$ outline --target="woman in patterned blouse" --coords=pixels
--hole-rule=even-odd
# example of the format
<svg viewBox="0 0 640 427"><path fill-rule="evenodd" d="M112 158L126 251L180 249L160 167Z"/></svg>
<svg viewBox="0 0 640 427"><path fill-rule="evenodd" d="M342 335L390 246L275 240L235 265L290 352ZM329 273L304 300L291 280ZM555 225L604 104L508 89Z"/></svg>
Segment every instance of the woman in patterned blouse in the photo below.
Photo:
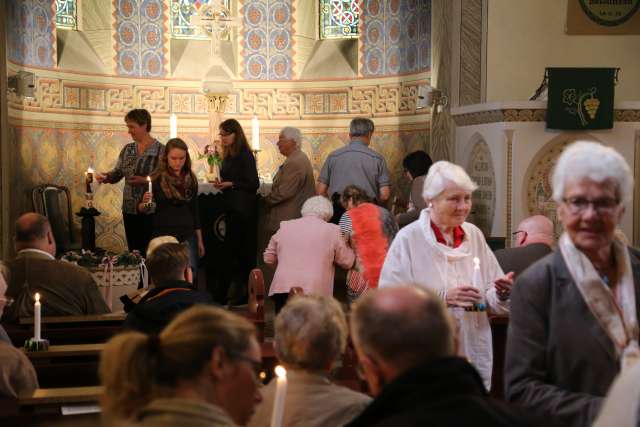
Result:
<svg viewBox="0 0 640 427"><path fill-rule="evenodd" d="M148 188L147 178L155 169L159 159L164 150L164 145L150 135L151 125L151 115L146 109L133 109L125 117L125 123L134 142L125 145L120 153L117 163L114 169L104 174L97 174L96 178L98 182L114 184L125 178L125 183L123 193L123 220L128 247L130 251L137 250L144 255L152 234L152 222L148 215L138 212L137 207Z"/></svg>

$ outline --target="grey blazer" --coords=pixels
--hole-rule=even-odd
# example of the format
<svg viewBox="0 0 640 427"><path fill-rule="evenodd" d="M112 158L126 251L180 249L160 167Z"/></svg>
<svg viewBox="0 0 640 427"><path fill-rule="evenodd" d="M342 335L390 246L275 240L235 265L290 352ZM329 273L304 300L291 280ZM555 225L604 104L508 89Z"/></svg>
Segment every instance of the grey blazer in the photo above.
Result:
<svg viewBox="0 0 640 427"><path fill-rule="evenodd" d="M609 387L618 373L620 364L612 343L585 303L568 270L560 251L556 251L539 260L516 279L511 297L511 305L505 364L505 387L507 400L518 404L563 426L589 426L594 421ZM640 252L629 248L636 292L636 307L640 314Z"/></svg>

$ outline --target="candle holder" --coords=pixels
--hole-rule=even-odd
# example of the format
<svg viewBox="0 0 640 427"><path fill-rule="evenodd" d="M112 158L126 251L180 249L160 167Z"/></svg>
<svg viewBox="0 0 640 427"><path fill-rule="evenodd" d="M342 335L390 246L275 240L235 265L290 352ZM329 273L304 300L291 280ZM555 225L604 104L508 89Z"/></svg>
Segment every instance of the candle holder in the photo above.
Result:
<svg viewBox="0 0 640 427"><path fill-rule="evenodd" d="M25 351L34 352L48 351L49 347L49 340L44 339L37 340L33 337L26 340L23 347L24 347Z"/></svg>
<svg viewBox="0 0 640 427"><path fill-rule="evenodd" d="M96 236L95 229L95 217L100 215L102 213L92 206L88 198L87 203L88 207L82 207L75 215L82 217L81 224L82 249L93 251L96 249L95 236Z"/></svg>

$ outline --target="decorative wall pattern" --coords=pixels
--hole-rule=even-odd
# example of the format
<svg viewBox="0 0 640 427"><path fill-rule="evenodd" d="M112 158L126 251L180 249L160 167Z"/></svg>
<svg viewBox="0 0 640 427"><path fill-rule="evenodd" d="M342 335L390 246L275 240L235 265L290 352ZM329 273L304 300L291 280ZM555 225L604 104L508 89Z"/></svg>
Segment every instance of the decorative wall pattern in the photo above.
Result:
<svg viewBox="0 0 640 427"><path fill-rule="evenodd" d="M363 3L363 11L361 17L361 62L360 73L365 76L380 76L427 71L430 67L431 13L431 0L413 0L409 1L391 0L368 0Z"/></svg>
<svg viewBox="0 0 640 427"><path fill-rule="evenodd" d="M281 119L326 118L358 114L375 116L404 115L416 114L417 87L424 83L423 79L415 81L356 86L339 86L320 90L313 88L287 89L251 88L239 88L230 95L226 113L230 115L257 115L261 118ZM81 83L76 80L36 76L36 97L32 100L20 99L9 93L9 107L17 109L50 112L93 112L121 116L133 108L146 108L152 113L179 113L183 115L207 115L207 100L199 90L193 89L150 85Z"/></svg>
<svg viewBox="0 0 640 427"><path fill-rule="evenodd" d="M6 15L7 28L7 55L10 61L20 64L41 67L53 67L55 63L55 46L54 25L55 3L50 0L7 0L4 4Z"/></svg>
<svg viewBox="0 0 640 427"><path fill-rule="evenodd" d="M243 27L241 44L243 68L243 77L248 80L289 80L293 78L294 52L293 47L295 0L254 0L246 3L241 9Z"/></svg>
<svg viewBox="0 0 640 427"><path fill-rule="evenodd" d="M360 0L320 0L320 39L349 39L358 37L359 17L361 8L360 4Z"/></svg>
<svg viewBox="0 0 640 427"><path fill-rule="evenodd" d="M123 127L122 131L59 129L43 125L43 127L12 127L16 165L14 181L16 194L25 194L25 191L40 183L53 183L66 186L70 189L74 213L84 204L83 172L90 166L99 171L106 171L112 168L122 147L131 140ZM126 246L121 214L122 182L115 185L95 185L94 205L103 213L96 219L97 244L106 249L117 251L123 250ZM402 158L409 152L424 148L428 135L428 129L408 131L376 132L371 147L384 156L391 172L395 190L407 191L408 183L403 179ZM336 133L319 129L304 132L302 148L312 161L316 177L329 152L348 144L347 130ZM278 136L278 129L265 129L262 133L262 150L259 155L258 162L261 176L272 176L284 159L279 153L276 144ZM208 143L207 133L180 133L189 146L192 155ZM14 217L30 207L26 198L15 208ZM194 161L194 167L198 176L204 176L205 166L202 161ZM163 142L167 140L166 134L151 133Z"/></svg>
<svg viewBox="0 0 640 427"><path fill-rule="evenodd" d="M116 73L121 75L143 77L164 77L167 73L167 62L168 53L166 48L167 44L167 9L163 0L113 0L114 38Z"/></svg>

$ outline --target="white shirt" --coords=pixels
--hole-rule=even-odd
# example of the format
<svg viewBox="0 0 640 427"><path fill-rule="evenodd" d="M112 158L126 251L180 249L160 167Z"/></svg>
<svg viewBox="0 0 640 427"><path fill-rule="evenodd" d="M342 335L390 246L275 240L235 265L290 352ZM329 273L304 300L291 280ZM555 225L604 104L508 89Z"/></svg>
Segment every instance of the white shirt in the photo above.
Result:
<svg viewBox="0 0 640 427"><path fill-rule="evenodd" d="M444 300L447 290L460 285L472 286L473 258L478 257L480 261L481 283L485 284L485 297L489 311L495 314L507 315L509 311L509 301L499 301L493 282L504 274L480 230L474 225L466 222L462 224L465 235L463 242L458 248L451 248L437 242L430 224L429 210L425 209L421 213L419 219L400 230L389 249L382 270L379 283L380 288L409 284L413 284L434 291ZM461 355L466 356L479 372L488 391L491 385L492 363L492 346L491 331L487 312L466 312L460 308L449 308L458 328L458 347Z"/></svg>

